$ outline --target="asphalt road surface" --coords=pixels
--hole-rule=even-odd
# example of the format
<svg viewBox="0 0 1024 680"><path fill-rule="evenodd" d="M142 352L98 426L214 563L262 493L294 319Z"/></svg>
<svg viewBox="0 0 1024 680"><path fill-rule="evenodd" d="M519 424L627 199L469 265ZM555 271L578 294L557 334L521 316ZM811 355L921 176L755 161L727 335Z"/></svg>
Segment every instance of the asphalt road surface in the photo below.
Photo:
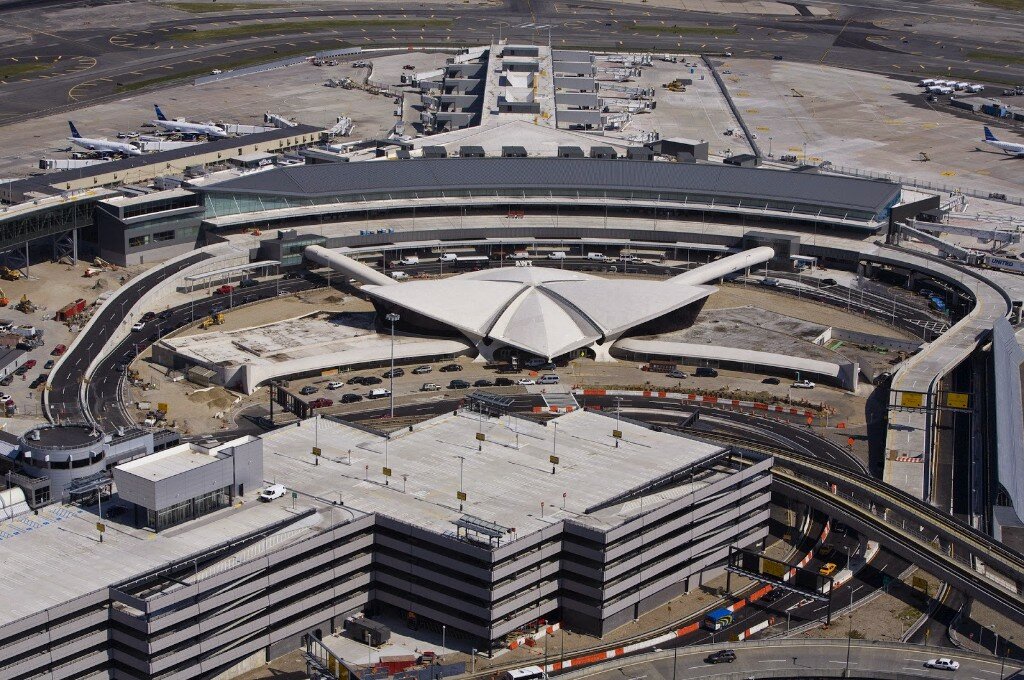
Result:
<svg viewBox="0 0 1024 680"><path fill-rule="evenodd" d="M117 301L110 304L68 353L49 379L49 394L50 416L52 420L85 421L80 401L80 390L84 373L98 352L104 348L107 340L121 324L126 322L127 315L142 296L166 277L210 256L202 252L169 265L162 266L148 272L125 288L118 290ZM135 310L139 316L146 310Z"/></svg>
<svg viewBox="0 0 1024 680"><path fill-rule="evenodd" d="M847 641L825 641L821 640L808 645L779 641L768 647L736 646L737 661L724 667L708 665L705 661L707 650L679 650L676 657L666 654L665 658L653 661L637 659L607 666L597 666L585 674L590 680L658 680L700 678L727 673L734 678L757 677L815 677L816 670L827 670L830 676L837 677L848 665L851 677L880 677L880 673L892 674L883 677L954 678L958 680L996 680L1000 675L1011 676L1021 668L1012 661L1003 667L999 660L949 654L961 664L959 670L953 674L947 671L924 668L925 662L937 656L934 652L899 644L854 642L848 646Z"/></svg>
<svg viewBox="0 0 1024 680"><path fill-rule="evenodd" d="M257 286L238 289L231 300L226 296L213 296L173 308L152 321L141 331L132 333L108 353L97 367L87 388L86 397L90 412L105 432L113 432L119 427L129 428L139 426L128 415L124 408L121 389L125 374L119 365L132 360L148 346L158 340L164 334L198 319L211 315L213 306L217 305L226 310L231 302L242 304L247 300L266 300L282 294L290 294L318 287L319 283L299 278L263 283ZM75 381L75 396L77 397L77 381ZM139 314L147 310L138 310Z"/></svg>
<svg viewBox="0 0 1024 680"><path fill-rule="evenodd" d="M158 20L143 28L117 26L119 16L132 16L135 23L146 10L135 3L112 3L110 24L75 25L44 31L33 28L47 5L86 5L84 1L63 3L8 2L0 4L0 15L7 26L32 37L0 49L0 58L83 58L81 69L16 77L1 85L0 124L122 96L126 88L174 74L191 77L258 55L272 61L284 54L307 53L343 46L467 45L485 43L500 36L514 42L546 42L549 38L554 46L686 52L783 59L840 66L917 78L938 73L989 83L1024 82L1024 64L1013 58L1015 47L1002 48L1011 58L994 62L977 59L978 45L998 54L1001 45L990 43L985 32L991 27L1020 24L1020 13L978 4L947 5L929 1L892 3L887 0L854 0L850 2L815 2L834 10L832 18L725 15L601 1L574 4L551 0L509 0L485 7L433 5L416 6L328 3L317 9L230 11L218 15L198 14L171 20ZM205 41L175 39L173 35L227 22L277 22L282 32ZM287 29L287 22L332 19L363 20L367 23L332 29ZM433 23L388 25L380 20L410 20L433 19ZM673 30L673 26L706 27L700 32ZM721 28L717 34L707 26Z"/></svg>

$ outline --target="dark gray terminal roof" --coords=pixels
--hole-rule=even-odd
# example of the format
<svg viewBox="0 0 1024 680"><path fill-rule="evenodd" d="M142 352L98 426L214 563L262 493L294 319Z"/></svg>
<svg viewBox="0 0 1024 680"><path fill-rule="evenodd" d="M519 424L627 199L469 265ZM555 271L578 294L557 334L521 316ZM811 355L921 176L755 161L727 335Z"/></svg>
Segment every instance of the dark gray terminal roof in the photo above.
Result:
<svg viewBox="0 0 1024 680"><path fill-rule="evenodd" d="M314 135L321 132L321 128L305 125L298 125L294 127L279 129L235 137L212 140L183 148L132 156L77 169L67 170L30 177L6 185L0 194L7 196L9 189L16 200L22 200L28 192L53 195L61 194L61 190L52 187L62 183L137 168L155 165L252 144L261 143L302 135Z"/></svg>
<svg viewBox="0 0 1024 680"><path fill-rule="evenodd" d="M209 193L237 193L305 197L340 197L387 193L406 194L416 191L506 189L567 189L662 192L676 196L681 193L822 206L876 214L897 199L900 186L890 182L824 175L814 175L777 170L726 166L648 161L561 158L449 158L445 159L419 159L414 162L385 161L293 166L241 177L202 188Z"/></svg>

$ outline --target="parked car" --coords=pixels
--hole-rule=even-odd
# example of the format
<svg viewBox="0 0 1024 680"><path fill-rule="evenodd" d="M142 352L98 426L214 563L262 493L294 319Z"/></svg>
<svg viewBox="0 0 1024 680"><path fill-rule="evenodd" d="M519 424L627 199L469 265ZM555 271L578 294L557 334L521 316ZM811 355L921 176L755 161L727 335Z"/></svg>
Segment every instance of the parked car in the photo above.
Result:
<svg viewBox="0 0 1024 680"><path fill-rule="evenodd" d="M672 370L666 374L668 377L678 379L685 379L689 375L682 371L678 370Z"/></svg>
<svg viewBox="0 0 1024 680"><path fill-rule="evenodd" d="M442 366L439 370L442 372L458 372L463 370L463 367L459 364L453 363Z"/></svg>
<svg viewBox="0 0 1024 680"><path fill-rule="evenodd" d="M241 280L238 287L241 288L246 288L255 286L259 284L259 280L251 278L247 278L242 280Z"/></svg>
<svg viewBox="0 0 1024 680"><path fill-rule="evenodd" d="M832 562L828 562L822 566L819 570L819 574L823 576L830 576L835 572L837 568L837 564Z"/></svg>
<svg viewBox="0 0 1024 680"><path fill-rule="evenodd" d="M15 370L15 375L21 376L26 374L28 370L29 370L27 366L23 365Z"/></svg>
<svg viewBox="0 0 1024 680"><path fill-rule="evenodd" d="M37 365L37 361L33 359L29 359L31 360L26 361L24 365L25 368L29 370L33 368Z"/></svg>
<svg viewBox="0 0 1024 680"><path fill-rule="evenodd" d="M146 322L150 321L156 318L156 313L152 311L145 312L140 319L141 321Z"/></svg>
<svg viewBox="0 0 1024 680"><path fill-rule="evenodd" d="M367 376L362 379L361 384L365 386L376 385L380 384L384 381L382 379L375 376Z"/></svg>
<svg viewBox="0 0 1024 680"><path fill-rule="evenodd" d="M559 376L555 374L544 374L537 382L537 384L542 385L555 384L559 384Z"/></svg>
<svg viewBox="0 0 1024 680"><path fill-rule="evenodd" d="M705 662L710 664L727 663L733 663L736 659L736 655L734 651L730 649L724 649L713 652L705 658Z"/></svg>
<svg viewBox="0 0 1024 680"><path fill-rule="evenodd" d="M335 390L344 387L344 383L340 381L330 381L326 386L328 390Z"/></svg>
<svg viewBox="0 0 1024 680"><path fill-rule="evenodd" d="M30 389L35 389L47 381L48 374L42 373L35 378L30 385Z"/></svg>
<svg viewBox="0 0 1024 680"><path fill-rule="evenodd" d="M232 293L234 289L234 286L225 284L214 290L214 295L226 295Z"/></svg>
<svg viewBox="0 0 1024 680"><path fill-rule="evenodd" d="M349 378L346 382L347 385L363 384L365 378L362 376L356 376Z"/></svg>
<svg viewBox="0 0 1024 680"><path fill-rule="evenodd" d="M300 394L305 395L310 395L318 392L318 388L312 385L308 385L300 388Z"/></svg>
<svg viewBox="0 0 1024 680"><path fill-rule="evenodd" d="M13 373L0 380L0 385L4 386L8 386L12 384L14 377Z"/></svg>
<svg viewBox="0 0 1024 680"><path fill-rule="evenodd" d="M514 381L512 379L503 377L499 377L495 379L494 384L496 386L510 386L514 385Z"/></svg>
<svg viewBox="0 0 1024 680"><path fill-rule="evenodd" d="M309 402L309 406L312 408L322 408L329 407L333 405L333 400L326 398L322 397L316 399Z"/></svg>
<svg viewBox="0 0 1024 680"><path fill-rule="evenodd" d="M761 380L762 384L779 385L781 381L776 377L768 377Z"/></svg>
<svg viewBox="0 0 1024 680"><path fill-rule="evenodd" d="M807 389L812 389L815 387L815 383L811 381L804 379L792 383L792 387L796 388Z"/></svg>
<svg viewBox="0 0 1024 680"><path fill-rule="evenodd" d="M395 368L384 373L383 376L385 379L396 378L401 377L405 375L404 369L400 368Z"/></svg>
<svg viewBox="0 0 1024 680"><path fill-rule="evenodd" d="M435 391L439 391L443 388L439 384L430 382L422 384L420 391L426 392Z"/></svg>
<svg viewBox="0 0 1024 680"><path fill-rule="evenodd" d="M467 389L471 387L470 383L467 381L459 379L450 381L447 389Z"/></svg>
<svg viewBox="0 0 1024 680"><path fill-rule="evenodd" d="M936 658L925 662L924 666L930 668L954 671L958 670L960 666L959 662L956 661L949 658Z"/></svg>
<svg viewBox="0 0 1024 680"><path fill-rule="evenodd" d="M515 381L517 385L522 386L535 385L536 381L531 378L521 378Z"/></svg>
<svg viewBox="0 0 1024 680"><path fill-rule="evenodd" d="M432 367L428 365L421 365L412 370L412 373L418 375L426 374L432 372Z"/></svg>
<svg viewBox="0 0 1024 680"><path fill-rule="evenodd" d="M51 359L47 360L44 364L44 369L50 369L55 365L55 361Z"/></svg>
<svg viewBox="0 0 1024 680"><path fill-rule="evenodd" d="M473 384L474 387L493 387L495 383L490 380L486 379L477 379Z"/></svg>
<svg viewBox="0 0 1024 680"><path fill-rule="evenodd" d="M384 388L376 388L369 391L366 398L373 399L386 398L391 395L391 390Z"/></svg>
<svg viewBox="0 0 1024 680"><path fill-rule="evenodd" d="M364 398L360 395L355 393L347 393L342 395L340 399L340 403L345 404L349 403L353 403L361 401Z"/></svg>
<svg viewBox="0 0 1024 680"><path fill-rule="evenodd" d="M697 377L718 377L719 374L717 370L709 367L697 367L693 374Z"/></svg>
<svg viewBox="0 0 1024 680"><path fill-rule="evenodd" d="M282 484L274 484L264 489L259 496L259 500L265 502L270 502L284 496L286 492L286 487Z"/></svg>
<svg viewBox="0 0 1024 680"><path fill-rule="evenodd" d="M61 356L65 353L67 349L66 345L62 344L57 344L54 348L51 353L52 356Z"/></svg>

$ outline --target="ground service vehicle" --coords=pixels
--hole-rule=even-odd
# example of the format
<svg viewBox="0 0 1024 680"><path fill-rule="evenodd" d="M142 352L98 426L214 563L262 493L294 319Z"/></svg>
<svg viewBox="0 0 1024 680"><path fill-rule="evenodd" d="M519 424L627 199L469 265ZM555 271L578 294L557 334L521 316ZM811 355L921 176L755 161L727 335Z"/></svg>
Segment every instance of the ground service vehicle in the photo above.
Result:
<svg viewBox="0 0 1024 680"><path fill-rule="evenodd" d="M719 608L708 613L703 620L702 625L706 630L716 631L720 630L732 624L733 620L733 615L732 611L726 608Z"/></svg>
<svg viewBox="0 0 1024 680"><path fill-rule="evenodd" d="M286 489L283 484L274 484L264 489L259 496L259 500L265 502L269 502L284 496Z"/></svg>
<svg viewBox="0 0 1024 680"><path fill-rule="evenodd" d="M370 390L367 396L370 399L376 399L389 397L391 394L390 390L383 388L376 388L371 390Z"/></svg>

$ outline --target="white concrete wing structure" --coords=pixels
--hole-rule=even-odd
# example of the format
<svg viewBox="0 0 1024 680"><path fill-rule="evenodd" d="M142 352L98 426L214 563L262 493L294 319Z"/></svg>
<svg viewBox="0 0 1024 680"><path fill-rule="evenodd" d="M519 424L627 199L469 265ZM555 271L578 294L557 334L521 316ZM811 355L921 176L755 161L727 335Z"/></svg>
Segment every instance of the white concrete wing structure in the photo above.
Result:
<svg viewBox="0 0 1024 680"><path fill-rule="evenodd" d="M411 282L397 286L363 286L380 311L399 309L414 327L420 317L461 332L473 341L484 358L491 359L498 348L509 347L549 359L586 347L592 347L597 358L608 358L607 347L625 331L700 302L716 290L712 287L676 284L657 281L603 279L590 274L537 267L508 267L472 272L441 280Z"/></svg>

